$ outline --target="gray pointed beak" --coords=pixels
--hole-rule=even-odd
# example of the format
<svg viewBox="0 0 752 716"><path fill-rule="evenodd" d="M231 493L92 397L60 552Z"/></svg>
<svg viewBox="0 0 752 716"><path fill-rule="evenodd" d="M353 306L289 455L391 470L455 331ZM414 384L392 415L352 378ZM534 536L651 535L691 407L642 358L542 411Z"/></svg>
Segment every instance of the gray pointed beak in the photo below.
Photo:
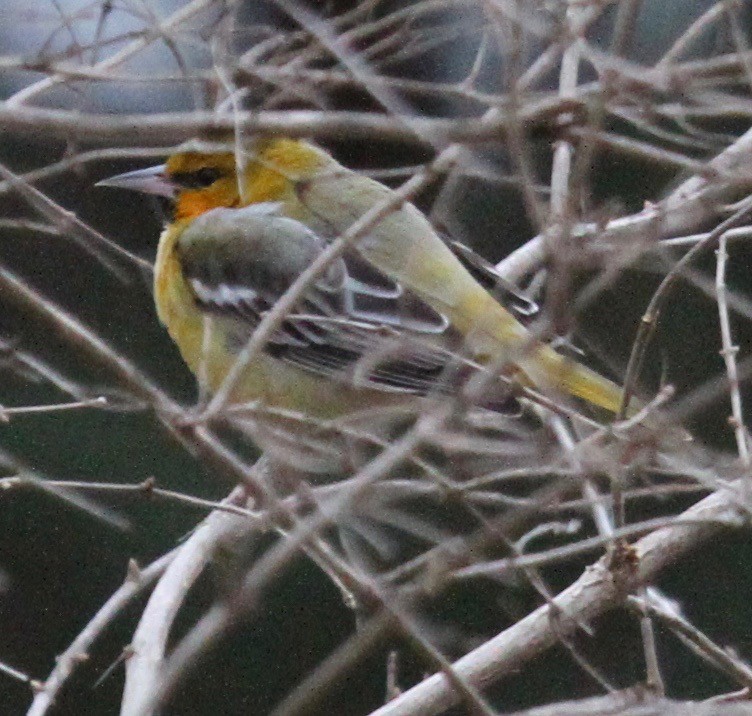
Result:
<svg viewBox="0 0 752 716"><path fill-rule="evenodd" d="M97 182L95 186L100 187L104 186L136 191L166 197L171 199L175 197L177 186L166 173L166 164L156 166L124 173Z"/></svg>

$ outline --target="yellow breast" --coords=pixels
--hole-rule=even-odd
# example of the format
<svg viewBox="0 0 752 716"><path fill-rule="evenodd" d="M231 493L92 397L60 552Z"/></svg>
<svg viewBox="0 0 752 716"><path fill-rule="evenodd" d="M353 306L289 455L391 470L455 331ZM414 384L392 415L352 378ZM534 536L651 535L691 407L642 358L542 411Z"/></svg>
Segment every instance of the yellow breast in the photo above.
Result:
<svg viewBox="0 0 752 716"><path fill-rule="evenodd" d="M187 365L198 379L206 381L206 386L210 392L217 390L237 358L237 340L228 340L231 320L203 313L195 301L194 295L183 274L176 248L181 233L188 224L187 220L166 228L161 237L155 267L154 295L158 316L177 345ZM262 353L248 365L230 398L233 403L260 401L266 405L322 418L334 418L351 411L392 402L396 396L380 392L360 389L344 384L334 385L329 381L278 361L266 353Z"/></svg>

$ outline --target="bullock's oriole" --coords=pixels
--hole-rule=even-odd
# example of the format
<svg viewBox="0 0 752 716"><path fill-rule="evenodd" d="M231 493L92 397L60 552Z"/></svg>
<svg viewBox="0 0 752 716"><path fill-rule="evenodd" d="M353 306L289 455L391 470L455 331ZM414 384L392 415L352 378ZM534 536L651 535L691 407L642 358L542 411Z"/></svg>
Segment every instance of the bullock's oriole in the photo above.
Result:
<svg viewBox="0 0 752 716"><path fill-rule="evenodd" d="M520 378L544 389L572 395L615 413L621 402L620 387L536 340L471 274L415 206L404 202L355 242L312 283L296 307L245 370L230 396L234 402L258 400L268 405L325 418L456 389L459 375L467 378L470 365L508 363ZM155 269L155 298L158 314L193 372L206 378L209 390L217 390L258 322L295 279L329 244L372 207L393 197L392 189L343 167L328 152L306 141L284 138L258 139L240 165L234 152L182 151L171 156L164 165L119 175L100 183L160 195L171 202L172 217L161 235ZM462 370L456 371L458 353L463 356ZM212 333L206 340L207 318Z"/></svg>

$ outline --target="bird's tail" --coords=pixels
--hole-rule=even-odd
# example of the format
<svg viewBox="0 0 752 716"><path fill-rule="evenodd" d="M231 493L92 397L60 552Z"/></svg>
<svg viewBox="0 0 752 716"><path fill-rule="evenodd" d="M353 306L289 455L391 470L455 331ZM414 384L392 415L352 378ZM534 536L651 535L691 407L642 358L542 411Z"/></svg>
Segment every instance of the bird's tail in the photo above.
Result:
<svg viewBox="0 0 752 716"><path fill-rule="evenodd" d="M521 367L534 383L541 386L548 386L563 393L576 397L616 415L621 407L623 390L618 385L589 368L556 352L548 346L540 346L533 355L522 361Z"/></svg>

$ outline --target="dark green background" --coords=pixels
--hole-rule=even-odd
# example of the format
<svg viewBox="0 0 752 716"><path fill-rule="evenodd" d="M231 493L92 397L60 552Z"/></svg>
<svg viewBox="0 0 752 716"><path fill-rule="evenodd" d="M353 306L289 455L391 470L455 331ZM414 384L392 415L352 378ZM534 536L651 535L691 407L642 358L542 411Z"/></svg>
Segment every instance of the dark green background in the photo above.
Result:
<svg viewBox="0 0 752 716"><path fill-rule="evenodd" d="M0 565L10 580L0 599L0 659L43 680L60 653L124 577L131 556L143 564L169 549L202 517L198 511L137 496L107 497L101 501L129 518L133 529L123 533L49 496L26 489L0 493ZM264 714L353 630L354 619L329 581L302 557L272 586L254 614L208 657L168 711L173 714ZM0 445L50 478L134 483L153 475L160 485L211 498L222 498L231 488L202 467L145 412L119 414L93 411L19 417L0 427ZM134 271L122 284L67 240L4 230L0 235L0 260L88 325L182 401L194 400L193 380L154 315L148 280ZM660 586L682 603L690 619L720 643L735 647L743 657L752 657L750 543L746 534L728 534L683 560L661 577ZM146 164L111 161L40 186L61 204L131 251L153 259L160 222L146 198L92 187L97 179ZM651 354L649 382L657 380L661 360L667 365L668 378L682 393L721 373L716 306L684 283L676 291ZM516 190L476 181L470 185L459 217L468 238L491 259L498 259L532 234ZM92 685L128 643L143 601L139 599L105 635L62 695L56 714L116 714L122 685L122 667L96 688ZM580 317L580 325L617 365L623 365L640 316L659 277L632 271ZM501 711L600 692L597 686L575 665L563 649L554 650L493 690L494 702ZM0 333L52 362L58 369L89 384L112 388L110 377L49 332L48 326L18 308L0 291ZM637 211L645 199L657 199L676 177L657 166L602 155L593 168L594 203L616 200L627 211ZM537 604L526 590L516 590L500 599L498 589L482 583L453 596L442 617L478 637L494 634ZM604 638L578 637L578 646L619 687L641 680L644 671L637 622L621 613L607 617L596 626ZM657 643L670 697L699 699L733 686L714 675L660 628ZM351 673L316 713L363 715L383 701L386 645ZM0 158L17 172L60 158L65 147L36 137L1 137ZM362 147L343 142L333 147L342 161L351 166L397 165L426 158L399 147ZM46 385L31 385L6 369L0 375L0 403L9 406L60 401L64 397ZM710 445L732 449L725 402L719 400L699 415L693 426ZM198 584L177 630L181 634L216 596L223 577L220 564ZM0 674L0 714L22 713L30 702L29 688ZM734 245L729 280L732 289L749 293L750 248ZM546 576L554 588L563 588L579 575L586 561L551 570ZM418 678L425 666L408 648L403 654L405 682ZM733 320L743 354L752 337L749 320ZM13 217L26 211L20 199L2 196L2 214ZM636 54L661 45L661 38L640 34ZM549 137L539 137L539 159L545 173ZM665 32L672 18L653 16L653 28ZM707 272L714 270L712 255L698 265ZM430 192L417 201L428 209ZM671 4L651 3L652 13ZM742 125L722 129L743 131Z"/></svg>

